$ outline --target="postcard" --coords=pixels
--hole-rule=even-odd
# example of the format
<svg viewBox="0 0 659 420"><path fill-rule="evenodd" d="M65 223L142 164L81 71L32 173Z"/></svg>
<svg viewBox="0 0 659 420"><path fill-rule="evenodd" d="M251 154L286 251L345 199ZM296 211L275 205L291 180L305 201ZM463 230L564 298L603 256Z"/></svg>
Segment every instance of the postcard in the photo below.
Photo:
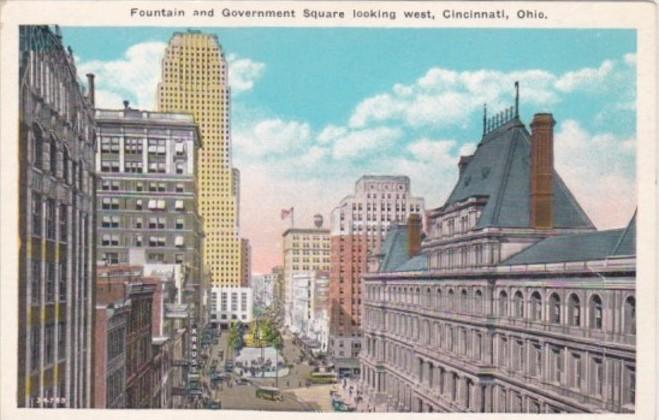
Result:
<svg viewBox="0 0 659 420"><path fill-rule="evenodd" d="M354 415L399 418L410 415L549 416L564 413L650 419L656 415L656 40L655 5L647 2L562 2L60 1L6 2L1 9L2 163L2 418L265 418Z"/></svg>

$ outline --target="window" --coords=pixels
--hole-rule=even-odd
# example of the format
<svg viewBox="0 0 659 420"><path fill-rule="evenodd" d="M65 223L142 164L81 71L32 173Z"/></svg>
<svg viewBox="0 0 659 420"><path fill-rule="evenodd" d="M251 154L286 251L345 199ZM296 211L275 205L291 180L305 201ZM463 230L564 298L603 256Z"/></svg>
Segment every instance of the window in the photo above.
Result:
<svg viewBox="0 0 659 420"><path fill-rule="evenodd" d="M568 315L569 325L574 326L581 326L581 312L580 301L577 295L573 294L569 296L568 305Z"/></svg>
<svg viewBox="0 0 659 420"><path fill-rule="evenodd" d="M508 365L507 361L508 357L508 341L505 337L501 337L499 341L499 365L500 367L504 367Z"/></svg>
<svg viewBox="0 0 659 420"><path fill-rule="evenodd" d="M591 392L596 395L603 396L603 385L604 375L602 359L595 357L592 359L591 388Z"/></svg>
<svg viewBox="0 0 659 420"><path fill-rule="evenodd" d="M523 294L519 291L517 291L514 295L514 308L515 316L519 318L523 318L524 316L524 301Z"/></svg>
<svg viewBox="0 0 659 420"><path fill-rule="evenodd" d="M176 236L175 239L175 246L179 248L182 248L184 245L184 237L182 236Z"/></svg>
<svg viewBox="0 0 659 420"><path fill-rule="evenodd" d="M550 310L550 323L560 324L561 320L561 309L560 298L557 293L553 293L550 297L549 312Z"/></svg>
<svg viewBox="0 0 659 420"><path fill-rule="evenodd" d="M532 349L532 359L530 364L531 370L531 374L537 377L541 377L543 372L543 363L542 356L543 352L540 344L533 344Z"/></svg>
<svg viewBox="0 0 659 420"><path fill-rule="evenodd" d="M135 209L138 210L142 210L143 208L143 200L139 199L137 201L136 199Z"/></svg>
<svg viewBox="0 0 659 420"><path fill-rule="evenodd" d="M563 351L559 348L551 348L551 379L556 383L560 383L561 381L563 370Z"/></svg>
<svg viewBox="0 0 659 420"><path fill-rule="evenodd" d="M594 329L602 329L603 323L603 310L601 298L597 295L591 296L590 305L590 327Z"/></svg>
<svg viewBox="0 0 659 420"><path fill-rule="evenodd" d="M46 199L46 233L47 239L53 240L55 239L56 227L55 217L56 211L56 206L55 201L51 199Z"/></svg>
<svg viewBox="0 0 659 420"><path fill-rule="evenodd" d="M482 298L482 292L478 289L475 293L475 305L474 310L476 313L480 313L483 311L482 304L483 299Z"/></svg>
<svg viewBox="0 0 659 420"><path fill-rule="evenodd" d="M184 165L181 163L177 163L176 166L176 173L179 174L184 174Z"/></svg>
<svg viewBox="0 0 659 420"><path fill-rule="evenodd" d="M177 183L176 186L176 192L184 192L184 185L181 183Z"/></svg>
<svg viewBox="0 0 659 420"><path fill-rule="evenodd" d="M58 357L60 360L65 358L66 354L66 335L67 329L66 322L60 322L58 332Z"/></svg>
<svg viewBox="0 0 659 420"><path fill-rule="evenodd" d="M125 161L124 166L124 168L125 172L130 173L143 173L143 163L140 161ZM138 183L138 191L142 191L142 183Z"/></svg>
<svg viewBox="0 0 659 420"><path fill-rule="evenodd" d="M65 204L61 204L59 210L59 227L60 233L59 238L60 242L67 242L67 229L68 223L67 214L67 207Z"/></svg>
<svg viewBox="0 0 659 420"><path fill-rule="evenodd" d="M58 288L59 302L66 302L67 284L67 262L65 254L61 259L59 266L60 270L59 271Z"/></svg>
<svg viewBox="0 0 659 420"><path fill-rule="evenodd" d="M625 301L624 308L624 333L629 334L636 335L636 328L635 299L633 296L629 296Z"/></svg>
<svg viewBox="0 0 659 420"><path fill-rule="evenodd" d="M31 329L30 358L31 366L32 370L37 370L40 366L40 327L34 327Z"/></svg>
<svg viewBox="0 0 659 420"><path fill-rule="evenodd" d="M502 316L508 316L508 296L506 292L505 291L501 291L499 295L499 315Z"/></svg>
<svg viewBox="0 0 659 420"><path fill-rule="evenodd" d="M46 265L47 272L46 275L46 286L45 297L47 303L53 302L55 297L56 272L56 264L52 262L47 262Z"/></svg>
<svg viewBox="0 0 659 420"><path fill-rule="evenodd" d="M625 365L624 367L623 388L623 404L627 405L631 405L635 404L635 366Z"/></svg>
<svg viewBox="0 0 659 420"><path fill-rule="evenodd" d="M42 133L39 127L35 125L34 128L34 141L33 146L34 146L33 160L35 168L43 169L43 138Z"/></svg>
<svg viewBox="0 0 659 420"><path fill-rule="evenodd" d="M183 200L176 200L175 205L175 209L179 211L185 210L185 208Z"/></svg>
<svg viewBox="0 0 659 420"><path fill-rule="evenodd" d="M36 259L32 259L31 266L31 300L32 304L39 304L41 297L41 281L42 277L41 270L41 261L35 258Z"/></svg>
<svg viewBox="0 0 659 420"><path fill-rule="evenodd" d="M47 325L45 328L45 335L44 352L45 364L47 365L53 363L54 359L55 348L54 325Z"/></svg>
<svg viewBox="0 0 659 420"><path fill-rule="evenodd" d="M576 353L572 353L572 371L570 384L572 388L577 388L577 389L581 387L582 373L582 360L580 354Z"/></svg>
<svg viewBox="0 0 659 420"><path fill-rule="evenodd" d="M32 232L34 236L41 236L42 224L42 203L41 196L36 193L32 193Z"/></svg>
<svg viewBox="0 0 659 420"><path fill-rule="evenodd" d="M182 218L177 218L176 221L176 229L180 230L185 228L185 220Z"/></svg>
<svg viewBox="0 0 659 420"><path fill-rule="evenodd" d="M533 320L542 320L542 300L539 292L535 291L531 296L531 316Z"/></svg>
<svg viewBox="0 0 659 420"><path fill-rule="evenodd" d="M49 169L51 174L55 175L57 170L57 152L56 141L52 136L51 138L49 148Z"/></svg>

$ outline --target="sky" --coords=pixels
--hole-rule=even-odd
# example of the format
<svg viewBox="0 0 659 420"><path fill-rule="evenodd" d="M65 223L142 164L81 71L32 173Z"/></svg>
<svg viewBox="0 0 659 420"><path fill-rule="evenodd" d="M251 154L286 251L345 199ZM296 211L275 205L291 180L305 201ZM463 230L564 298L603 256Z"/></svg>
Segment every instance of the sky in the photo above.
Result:
<svg viewBox="0 0 659 420"><path fill-rule="evenodd" d="M514 80L520 81L520 115L527 125L535 112L552 112L555 119L555 163L557 170L593 222L600 230L626 225L636 206L635 159L636 145L636 33L632 30L497 29L271 28L193 28L217 34L229 64L229 78L232 89L232 127L233 165L241 171L241 236L251 240L254 273L265 273L281 262L281 235L291 222L280 218L280 209L295 207L295 227L311 227L314 213L324 214L327 226L331 209L353 191L355 181L363 174L410 175L413 195L425 197L427 209L442 205L457 180L458 156L472 153L481 137L483 104L493 113L514 104ZM64 43L72 47L81 79L88 72L96 73L97 107L120 108L125 98L136 108L154 109L156 86L160 77L160 59L172 33L186 28L120 27L62 27Z"/></svg>

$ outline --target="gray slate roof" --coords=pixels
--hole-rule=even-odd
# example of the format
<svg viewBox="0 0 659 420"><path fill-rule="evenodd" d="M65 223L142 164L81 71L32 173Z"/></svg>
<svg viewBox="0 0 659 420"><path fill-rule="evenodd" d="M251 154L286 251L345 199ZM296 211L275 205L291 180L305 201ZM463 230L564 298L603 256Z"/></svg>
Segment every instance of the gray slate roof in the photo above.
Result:
<svg viewBox="0 0 659 420"><path fill-rule="evenodd" d="M485 135L446 202L444 207L474 196L485 196L489 197L476 228L491 227L528 227L530 210L530 135L519 119L515 118L493 131ZM594 228L593 224L567 188L558 174L554 171L554 197L553 204L554 226L558 228Z"/></svg>
<svg viewBox="0 0 659 420"><path fill-rule="evenodd" d="M616 256L635 256L635 215L625 228L577 234L564 235L546 238L505 260L499 265L517 265L602 260Z"/></svg>

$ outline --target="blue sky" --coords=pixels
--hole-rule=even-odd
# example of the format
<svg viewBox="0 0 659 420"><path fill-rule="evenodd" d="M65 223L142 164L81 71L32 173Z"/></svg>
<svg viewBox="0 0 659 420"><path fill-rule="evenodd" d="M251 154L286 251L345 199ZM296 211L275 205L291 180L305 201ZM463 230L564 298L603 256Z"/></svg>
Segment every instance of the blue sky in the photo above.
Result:
<svg viewBox="0 0 659 420"><path fill-rule="evenodd" d="M472 152L480 137L483 101L494 111L513 104L513 80L521 80L521 117L527 124L534 112L553 112L556 122L556 167L595 223L602 228L623 225L635 206L635 67L636 33L630 30L427 29L282 28L198 28L217 35L229 60L232 88L234 163L242 172L242 200L243 234L252 238L255 252L272 245L284 226L278 219L278 209L296 206L296 222L310 225L312 213L328 214L334 204L351 191L355 179L363 173L393 173L410 175L414 193L424 196L429 207L441 205L455 182L459 155ZM159 77L159 58L172 33L186 28L68 28L63 28L64 42L73 48L80 72L96 72L100 106L119 108L124 97L140 108L153 108L155 87ZM269 260L257 263L256 271L266 271ZM602 196L624 196L623 200L601 200ZM265 207L268 226L260 225Z"/></svg>

